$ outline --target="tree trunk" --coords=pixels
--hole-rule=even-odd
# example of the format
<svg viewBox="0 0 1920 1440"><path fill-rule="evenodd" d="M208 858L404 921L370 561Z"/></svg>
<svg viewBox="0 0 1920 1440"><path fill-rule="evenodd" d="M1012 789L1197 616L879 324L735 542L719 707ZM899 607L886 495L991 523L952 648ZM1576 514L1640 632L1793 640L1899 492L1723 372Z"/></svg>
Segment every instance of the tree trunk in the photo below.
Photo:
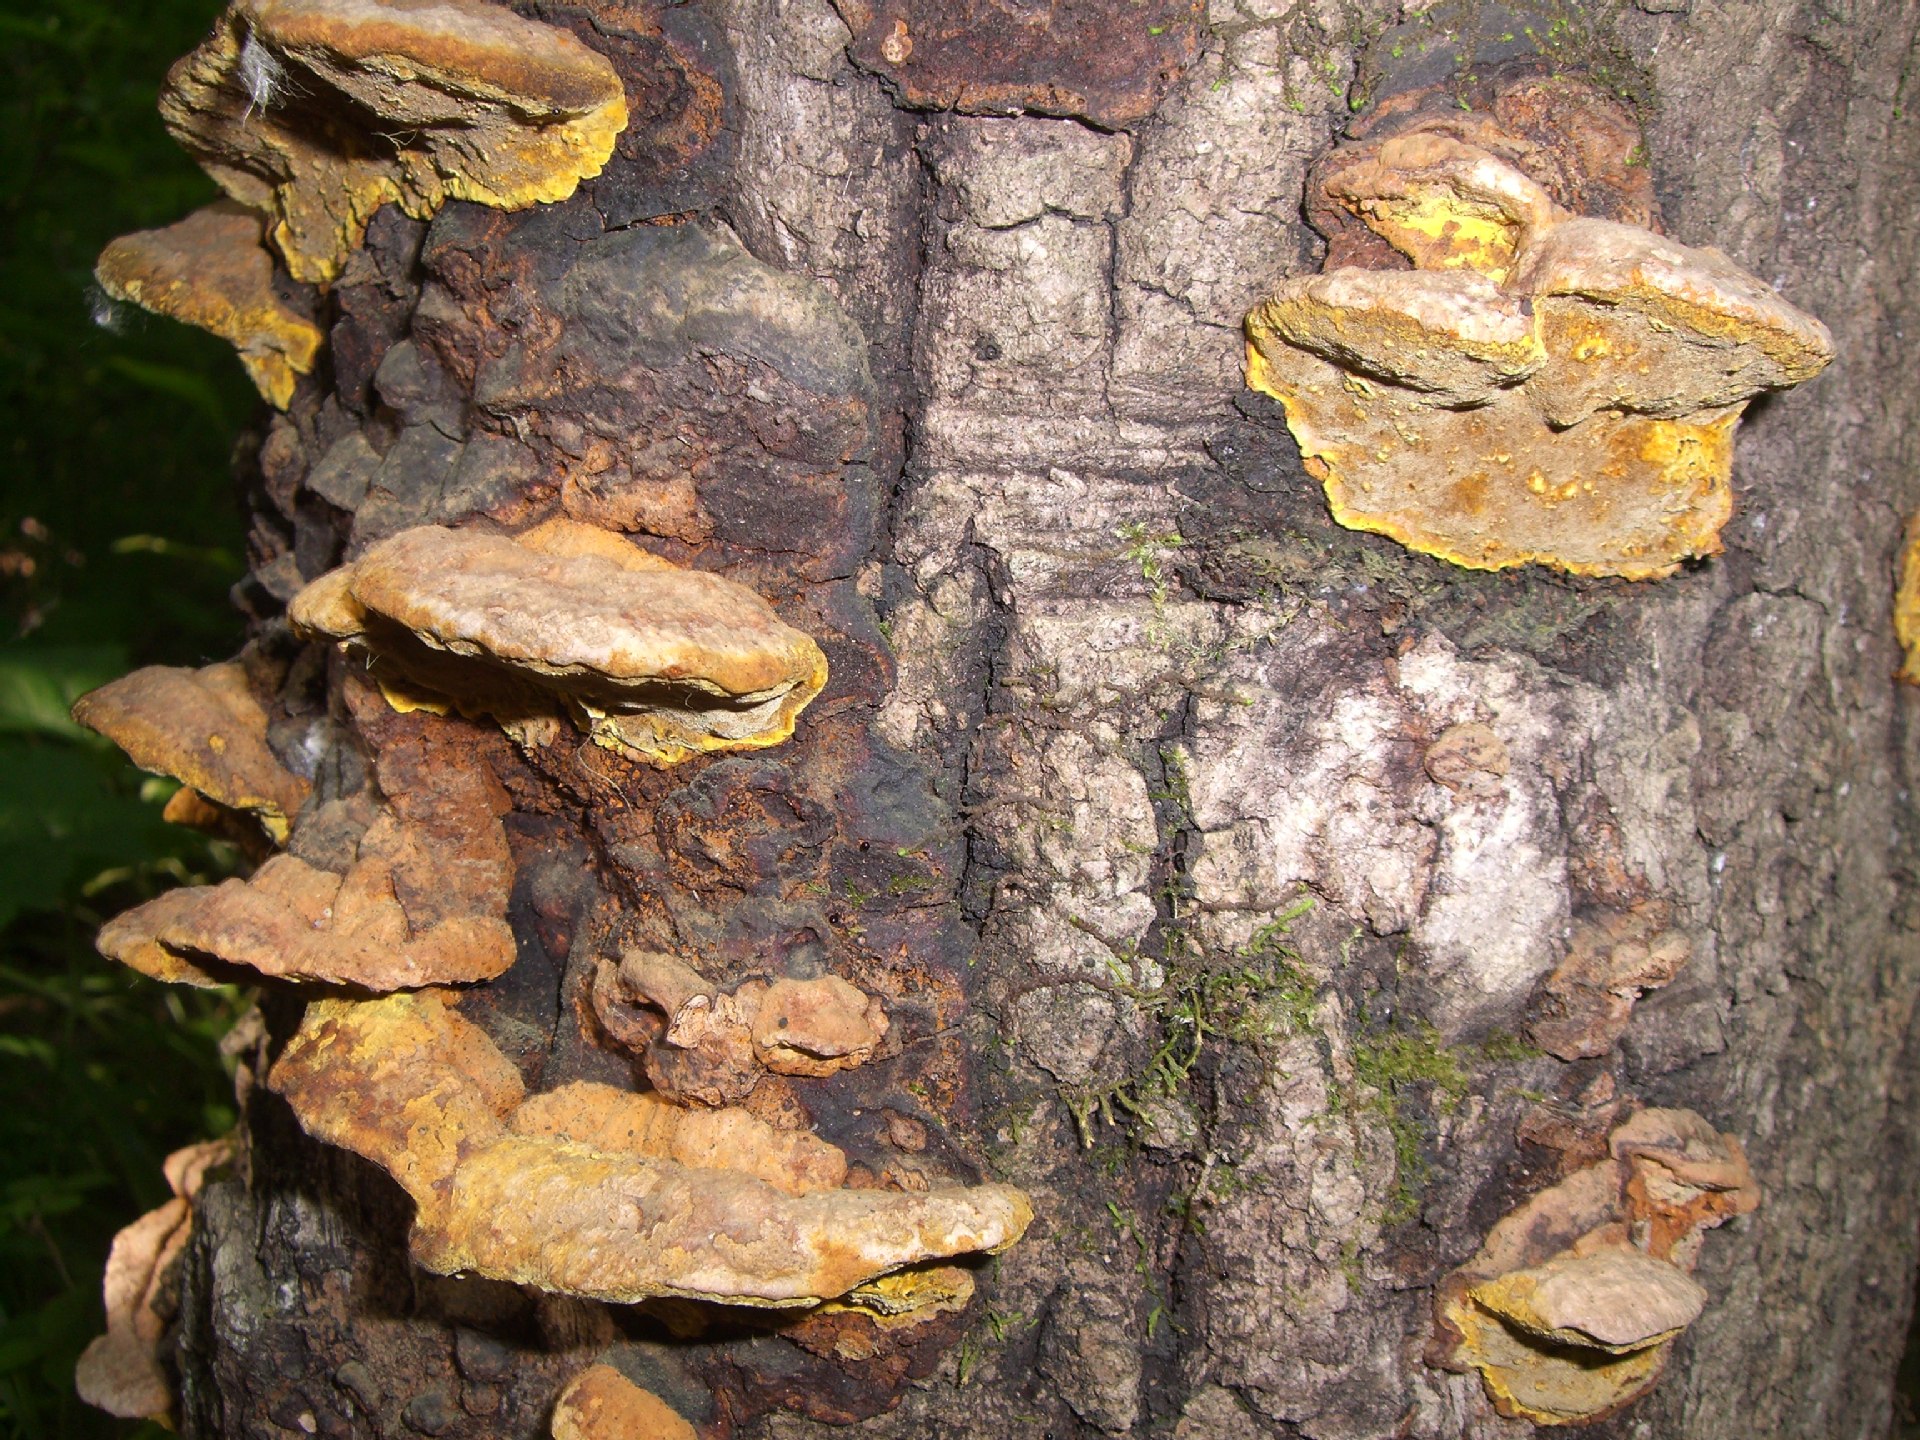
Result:
<svg viewBox="0 0 1920 1440"><path fill-rule="evenodd" d="M1832 328L1838 357L1823 378L1755 405L1740 430L1726 552L1657 581L1473 573L1334 525L1277 407L1244 387L1241 318L1282 278L1318 268L1321 242L1300 218L1308 167L1344 133L1367 45L1382 88L1422 77L1374 41L1403 18L1386 0L1074 3L585 0L520 6L613 58L636 116L610 165L567 201L509 213L453 201L428 223L385 209L326 298L331 355L259 443L249 608L284 676L275 737L317 755L322 798L388 772L402 722L505 787L518 963L463 1003L539 1091L574 1078L636 1082L585 1020L595 963L635 944L695 957L710 979L840 973L886 1001L892 1026L882 1060L780 1087L780 1103L844 1149L866 1185L1002 1179L1032 1196L1031 1231L978 1271L979 1299L902 1341L843 1343L752 1316L691 1321L423 1271L407 1259L408 1200L374 1166L302 1136L277 1095L248 1091L245 1165L201 1194L176 1346L187 1435L544 1436L555 1391L605 1353L713 1435L1176 1435L1185 1439L1514 1436L1477 1376L1436 1366L1435 1293L1503 1215L1588 1162L1637 1108L1685 1107L1744 1144L1765 1200L1704 1237L1696 1275L1710 1297L1652 1388L1592 1434L1709 1437L1884 1436L1914 1274L1912 743L1890 619L1895 553L1915 495L1920 182L1913 0L1678 0L1469 8L1482 32L1572 35L1554 62L1601 73L1633 98L1667 233L1722 250ZM348 664L288 638L277 616L296 588L387 535L420 523L518 530L561 510L753 587L826 649L832 677L786 746L655 769L583 740L513 747L490 721L345 709ZM1657 914L1691 949L1679 975L1571 1061L1529 1044L1580 927ZM1505 758L1450 775L1435 743L1466 724L1490 729ZM299 1018L301 994L269 993L256 1079Z"/></svg>

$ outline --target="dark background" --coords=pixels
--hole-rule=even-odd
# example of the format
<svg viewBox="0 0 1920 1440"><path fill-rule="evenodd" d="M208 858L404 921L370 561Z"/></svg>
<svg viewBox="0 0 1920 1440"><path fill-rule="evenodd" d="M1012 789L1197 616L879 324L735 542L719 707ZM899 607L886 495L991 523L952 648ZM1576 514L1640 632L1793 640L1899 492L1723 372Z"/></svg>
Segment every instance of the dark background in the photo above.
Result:
<svg viewBox="0 0 1920 1440"><path fill-rule="evenodd" d="M113 1232L167 1196L159 1165L167 1151L231 1127L231 1091L215 1048L241 997L163 988L95 956L90 940L101 919L161 888L232 864L215 845L159 819L170 785L136 773L111 746L72 725L66 707L78 693L144 663L201 664L234 653L241 629L226 592L242 572L241 526L227 455L258 403L228 346L192 329L103 302L89 274L98 250L117 233L169 223L214 197L214 187L163 134L153 103L168 64L196 44L217 10L214 0L8 0L0 24L0 502L0 1154L0 1436L158 1436L86 1408L72 1394L72 1362L102 1323L99 1280Z"/></svg>

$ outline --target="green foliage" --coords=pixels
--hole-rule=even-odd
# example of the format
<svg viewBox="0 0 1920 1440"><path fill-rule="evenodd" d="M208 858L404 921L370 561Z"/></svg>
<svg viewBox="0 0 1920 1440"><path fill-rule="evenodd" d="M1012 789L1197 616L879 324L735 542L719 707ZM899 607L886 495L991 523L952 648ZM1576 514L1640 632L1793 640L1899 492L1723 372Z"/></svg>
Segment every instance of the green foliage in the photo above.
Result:
<svg viewBox="0 0 1920 1440"><path fill-rule="evenodd" d="M144 1434L81 1406L72 1392L72 1368L79 1351L102 1326L98 1288L108 1243L116 1230L167 1197L159 1166L168 1150L197 1138L225 1133L234 1125L230 1081L214 1060L216 1043L241 1003L236 993L186 995L109 966L91 953L91 937L103 915L80 902L59 911L38 910L9 927L0 972L0 1092L31 1101L0 1109L0 1432L22 1437ZM111 909L138 897L115 886Z"/></svg>
<svg viewBox="0 0 1920 1440"><path fill-rule="evenodd" d="M0 1434L24 1438L158 1435L84 1408L72 1393L72 1362L101 1324L99 1279L112 1233L165 1197L159 1162L171 1149L232 1127L231 1088L213 1044L233 1018L239 997L161 988L95 956L91 938L103 919L178 880L215 877L232 862L223 849L159 819L171 786L142 776L66 716L75 696L144 662L198 664L233 651L238 629L225 593L241 572L239 527L227 452L256 401L229 348L210 336L106 302L91 286L93 258L115 234L172 222L215 196L213 185L164 136L153 105L169 63L197 43L219 7L214 0L50 0L0 16L0 211L0 478L0 1076L0 1209Z"/></svg>

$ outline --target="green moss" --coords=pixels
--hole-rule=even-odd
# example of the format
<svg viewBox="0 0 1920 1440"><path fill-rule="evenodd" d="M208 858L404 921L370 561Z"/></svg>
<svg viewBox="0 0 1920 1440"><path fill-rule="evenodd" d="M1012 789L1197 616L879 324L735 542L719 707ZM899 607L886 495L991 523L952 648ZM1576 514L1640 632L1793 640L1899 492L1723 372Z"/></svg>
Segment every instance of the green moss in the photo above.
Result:
<svg viewBox="0 0 1920 1440"><path fill-rule="evenodd" d="M1495 1030L1487 1035L1479 1044L1478 1049L1481 1057L1490 1063L1516 1063L1541 1058L1544 1052L1525 1040L1504 1030Z"/></svg>
<svg viewBox="0 0 1920 1440"><path fill-rule="evenodd" d="M1338 1262L1338 1268L1345 1279L1351 1292L1357 1294L1362 1291L1364 1277L1360 1257L1360 1252L1358 1240L1350 1237L1343 1243Z"/></svg>
<svg viewBox="0 0 1920 1440"><path fill-rule="evenodd" d="M1171 578L1167 563L1171 552L1185 545L1186 541L1176 530L1158 531L1143 522L1130 522L1118 528L1115 535L1126 544L1121 556L1137 567L1143 581L1148 585L1151 600L1157 613L1163 609L1170 594Z"/></svg>
<svg viewBox="0 0 1920 1440"><path fill-rule="evenodd" d="M1227 957L1211 957L1199 952L1182 925L1171 925L1163 934L1163 954L1154 958L1164 974L1159 986L1139 985L1123 956L1110 960L1112 990L1137 1004L1154 1038L1144 1064L1116 1083L1068 1092L1063 1098L1086 1148L1095 1146L1095 1121L1132 1129L1145 1120L1151 1101L1178 1096L1187 1086L1210 1043L1257 1044L1310 1029L1316 992L1287 936L1290 925L1313 907L1311 898L1301 900L1257 932L1248 944Z"/></svg>
<svg viewBox="0 0 1920 1440"><path fill-rule="evenodd" d="M1021 1311L1001 1309L990 1306L982 1313L981 1324L966 1335L956 1349L955 1385L962 1388L968 1383L990 1351L1000 1349L1008 1339L1037 1324L1037 1320Z"/></svg>
<svg viewBox="0 0 1920 1440"><path fill-rule="evenodd" d="M1396 1161L1395 1184L1382 1213L1383 1222L1392 1226L1413 1217L1432 1169L1423 1153L1428 1131L1414 1107L1422 1103L1434 1115L1451 1114L1470 1087L1470 1078L1457 1053L1442 1042L1433 1027L1424 1020L1410 1030L1376 1031L1356 1039L1351 1054L1355 1083L1350 1102L1357 1113L1371 1116L1384 1124L1393 1140Z"/></svg>
<svg viewBox="0 0 1920 1440"><path fill-rule="evenodd" d="M1510 58L1520 37L1556 73L1578 74L1633 107L1647 109L1656 102L1651 74L1634 60L1612 28L1613 7L1571 0L1444 0L1391 32L1363 67L1369 86L1378 82L1380 69L1409 50L1412 35L1423 31L1433 37L1432 45L1452 49L1456 85L1476 83L1480 67Z"/></svg>

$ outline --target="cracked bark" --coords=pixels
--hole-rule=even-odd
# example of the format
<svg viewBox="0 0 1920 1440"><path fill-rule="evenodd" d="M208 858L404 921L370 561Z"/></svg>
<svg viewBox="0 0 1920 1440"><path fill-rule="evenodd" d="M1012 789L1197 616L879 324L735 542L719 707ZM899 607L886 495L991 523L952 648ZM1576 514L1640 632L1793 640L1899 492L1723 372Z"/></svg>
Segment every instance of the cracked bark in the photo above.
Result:
<svg viewBox="0 0 1920 1440"><path fill-rule="evenodd" d="M405 1261L406 1201L370 1167L302 1140L269 1096L250 1102L251 1179L208 1189L186 1282L180 1354L189 1435L539 1435L559 1385L615 1345L713 1433L795 1437L855 1419L860 1434L1503 1437L1527 1428L1493 1416L1476 1381L1424 1365L1432 1287L1518 1201L1550 1184L1606 1094L1693 1109L1744 1140L1768 1197L1761 1211L1709 1236L1699 1276L1712 1297L1651 1396L1589 1433L1614 1436L1880 1436L1911 1297L1915 1227L1912 699L1892 686L1891 561L1916 490L1918 376L1902 336L1920 324L1920 175L1913 138L1915 3L1592 5L1654 81L1647 149L1670 232L1724 250L1832 326L1840 357L1821 380L1755 407L1740 434L1727 554L1654 585L1469 574L1334 527L1272 407L1241 390L1238 322L1274 280L1318 264L1299 206L1305 171L1345 120L1333 87L1355 60L1330 8L1318 54L1257 0L1225 0L1146 118L1105 130L1067 116L916 113L847 56L852 33L826 0L706 0L692 5L527 5L611 52L653 127L571 202L512 217L454 204L427 227L384 213L336 294L331 376L309 381L257 450L252 609L265 627L294 584L402 523L537 519L559 502L557 474L591 464L636 489L683 465L705 520L656 506L639 527L660 550L743 578L827 642L836 677L787 751L651 774L585 750L564 766L496 760L510 794L521 960L476 1006L507 1053L542 1081L629 1078L579 1038L571 998L610 937L658 933L741 963L774 933L866 954L855 927L914 941L925 1057L862 1090L801 1089L817 1128L876 1171L902 1160L860 1112L894 1106L934 1123L933 1170L1011 1179L1036 1197L1034 1232L980 1274L982 1299L894 1369L845 1369L779 1337L746 1330L685 1343L624 1312L421 1274ZM543 390L575 259L588 249L658 273L665 219L741 246L813 308L790 327L789 376L843 311L867 376L756 400L769 377L720 330L646 355L562 398ZM1577 918L1653 899L1671 908L1693 954L1604 1055L1568 1063L1513 1048ZM724 808L728 773L768 784L820 758L812 799L843 813L806 859L728 880L651 820ZM1302 895L1316 903L1290 926L1306 1012L1245 995L1164 1092L1139 1082L1203 977L1234 969ZM1485 794L1438 784L1422 757L1460 723L1489 725L1509 758ZM1416 1036L1465 1080L1410 1080L1384 1104L1367 1084L1388 1035ZM863 922L845 895L890 883L872 855L921 846L940 880ZM304 660L288 682L322 715L326 677ZM627 441L641 431L683 446L665 459Z"/></svg>

